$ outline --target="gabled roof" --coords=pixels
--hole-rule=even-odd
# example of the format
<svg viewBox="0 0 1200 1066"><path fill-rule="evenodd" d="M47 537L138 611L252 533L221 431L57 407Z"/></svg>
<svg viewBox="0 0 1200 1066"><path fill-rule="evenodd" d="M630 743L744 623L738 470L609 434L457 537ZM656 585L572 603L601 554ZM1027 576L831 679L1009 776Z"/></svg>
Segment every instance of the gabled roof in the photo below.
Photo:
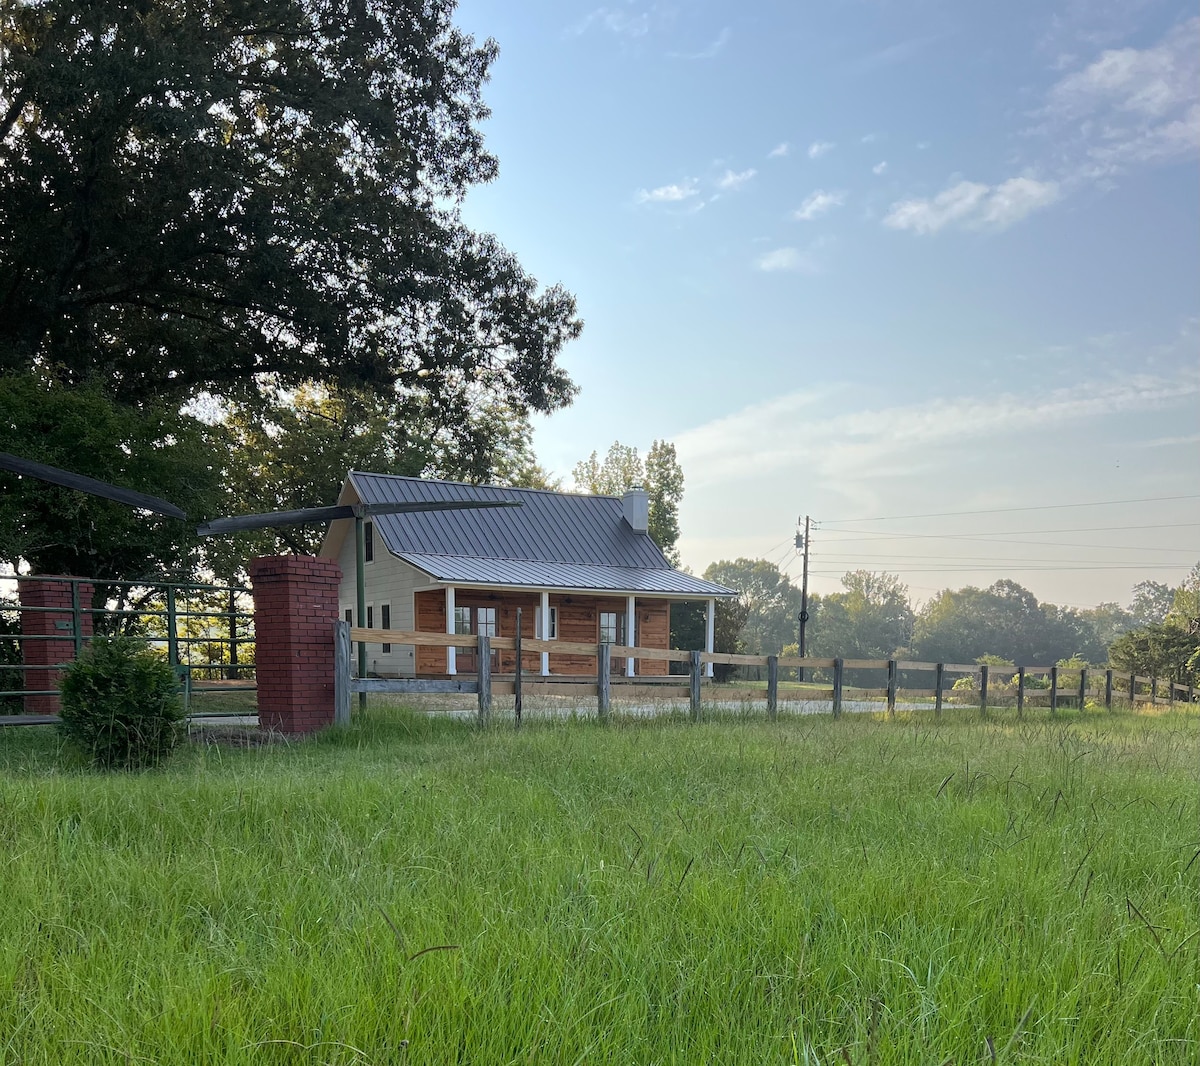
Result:
<svg viewBox="0 0 1200 1066"><path fill-rule="evenodd" d="M667 594L695 597L732 596L734 591L673 569L647 533L636 532L624 519L623 501L617 497L469 484L351 471L340 501L360 503L517 500L522 507L416 513L374 516L375 530L389 552L441 582L497 586ZM348 519L332 525L322 548L322 555L336 555L349 526Z"/></svg>

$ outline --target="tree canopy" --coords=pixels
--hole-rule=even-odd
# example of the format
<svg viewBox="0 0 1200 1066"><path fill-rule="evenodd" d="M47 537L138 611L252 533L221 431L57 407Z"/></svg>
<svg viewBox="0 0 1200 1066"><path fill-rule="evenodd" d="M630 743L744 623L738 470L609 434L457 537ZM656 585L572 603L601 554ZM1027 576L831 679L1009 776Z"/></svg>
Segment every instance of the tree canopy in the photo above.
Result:
<svg viewBox="0 0 1200 1066"><path fill-rule="evenodd" d="M636 448L614 441L602 461L594 450L589 457L577 463L573 469L572 476L576 486L594 494L620 495L634 487L644 487L649 495L649 534L673 565L679 565L678 541L680 534L678 512L684 489L684 474L678 462L675 446L670 442L654 440L643 462Z"/></svg>
<svg viewBox="0 0 1200 1066"><path fill-rule="evenodd" d="M51 367L62 382L98 381L117 398L239 392L263 373L291 386L311 379L412 390L458 408L478 386L543 412L569 401L573 388L554 357L580 327L572 297L558 287L539 293L535 282L493 237L468 230L457 208L469 186L492 179L498 170L476 127L489 112L480 95L498 46L477 42L451 25L452 3L411 0L236 0L219 4L167 0L18 2L5 5L0 50L0 367L11 372Z"/></svg>
<svg viewBox="0 0 1200 1066"><path fill-rule="evenodd" d="M537 477L527 446L527 416L568 405L576 391L556 357L582 327L572 295L557 285L542 289L495 237L470 231L460 214L467 189L495 177L498 162L485 148L478 124L489 114L481 94L498 51L494 41L478 42L452 25L453 0L88 0L11 0L0 8L0 375L15 389L41 390L43 411L69 390L87 389L120 423L152 409L177 425L156 444L112 438L113 448L211 447L203 465L220 467L243 446L262 450L263 432L292 431L308 441L280 443L280 450L311 448L331 460L331 435L413 472L492 476L513 459L511 477ZM35 488L13 481L23 524L0 532L17 553L30 552L72 509L38 509ZM142 480L142 466L113 452L88 470L98 476L120 469L127 485L176 499L185 488ZM319 487L311 477L275 491L242 478L243 498L225 500L234 510ZM333 431L303 409L303 396L337 396L345 415ZM228 437L191 416L198 399L229 419ZM0 448L33 456L15 428L5 426ZM301 397L295 417L282 410Z"/></svg>

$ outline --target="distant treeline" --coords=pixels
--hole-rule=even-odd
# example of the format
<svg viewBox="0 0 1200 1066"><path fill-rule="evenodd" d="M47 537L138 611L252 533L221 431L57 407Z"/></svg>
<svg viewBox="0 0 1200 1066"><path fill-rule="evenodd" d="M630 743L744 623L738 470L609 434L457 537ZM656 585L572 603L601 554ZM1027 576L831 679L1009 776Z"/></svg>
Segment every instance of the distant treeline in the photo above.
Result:
<svg viewBox="0 0 1200 1066"><path fill-rule="evenodd" d="M1149 580L1136 585L1128 607L1110 601L1086 610L1039 602L1033 593L1014 581L1000 580L986 588L967 587L943 590L917 610L911 602L907 586L895 575L861 570L849 572L842 577L843 592L820 596L810 594L806 653L812 656L869 659L894 658L941 662L999 661L1046 664L1073 662L1112 666L1182 682L1195 681L1200 670L1200 562L1177 588ZM795 654L801 592L777 566L765 560L740 559L713 563L703 577L739 591L738 599L718 604L715 650L756 654ZM672 634L675 647L703 647L703 608L681 604L672 611Z"/></svg>

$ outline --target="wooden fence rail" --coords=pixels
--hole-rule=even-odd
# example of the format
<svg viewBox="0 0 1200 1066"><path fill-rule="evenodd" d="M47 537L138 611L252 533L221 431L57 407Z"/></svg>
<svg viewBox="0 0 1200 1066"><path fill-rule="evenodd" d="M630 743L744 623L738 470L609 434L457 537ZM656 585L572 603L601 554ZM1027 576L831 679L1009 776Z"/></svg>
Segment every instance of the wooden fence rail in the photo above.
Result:
<svg viewBox="0 0 1200 1066"><path fill-rule="evenodd" d="M335 661L335 722L349 722L352 693L426 694L441 693L476 694L481 723L490 719L493 696L515 695L519 706L521 695L570 695L596 698L599 717L609 716L614 689L627 697L688 699L693 720L700 720L705 689L718 699L765 700L768 718L776 719L780 697L780 670L806 667L832 671L831 686L803 689L803 699L830 699L834 716L841 714L846 698L885 699L887 712L894 715L901 692L911 698L933 698L935 714L941 715L946 697L946 674L968 675L976 680L980 714L986 715L1000 685L1008 687L1016 682L1015 705L1019 718L1033 699L1045 699L1053 716L1062 696L1078 700L1081 707L1093 695L1111 710L1118 691L1132 703L1167 704L1196 701L1193 686L1104 669L1049 666L1012 666L787 656L769 656L644 648L635 646L465 634L448 634L355 627L339 620L334 623ZM351 669L351 643L476 649L478 673L462 678L354 678ZM595 681L565 681L518 671L511 682L492 678L490 653L497 650L582 656L596 659ZM688 674L673 684L668 678L650 683L641 678L613 679L612 658L688 663ZM708 664L765 667L766 690L712 683L704 674ZM885 687L854 687L846 684L846 670L886 671ZM901 672L929 672L933 678L933 688L901 688ZM1029 683L1039 676L1049 683L1045 688Z"/></svg>

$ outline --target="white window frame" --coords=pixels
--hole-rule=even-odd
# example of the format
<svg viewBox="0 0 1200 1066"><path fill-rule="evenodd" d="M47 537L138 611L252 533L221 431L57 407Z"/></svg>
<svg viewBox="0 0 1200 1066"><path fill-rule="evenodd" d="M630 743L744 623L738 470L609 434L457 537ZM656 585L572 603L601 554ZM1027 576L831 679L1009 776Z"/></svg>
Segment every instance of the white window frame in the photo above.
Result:
<svg viewBox="0 0 1200 1066"><path fill-rule="evenodd" d="M543 639L542 632L542 610L540 606L535 607L535 639L541 639L558 640L558 608L555 604L549 607L549 632Z"/></svg>

